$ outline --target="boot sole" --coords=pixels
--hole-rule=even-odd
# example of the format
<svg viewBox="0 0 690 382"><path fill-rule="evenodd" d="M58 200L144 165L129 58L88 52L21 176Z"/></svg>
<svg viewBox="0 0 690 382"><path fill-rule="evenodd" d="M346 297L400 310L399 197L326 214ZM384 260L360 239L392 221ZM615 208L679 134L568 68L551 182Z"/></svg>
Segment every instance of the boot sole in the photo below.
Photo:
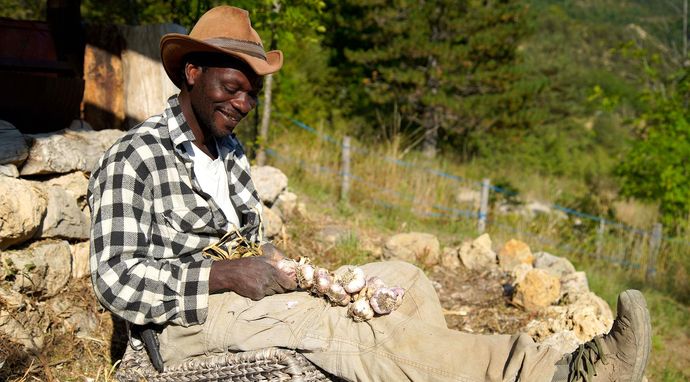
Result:
<svg viewBox="0 0 690 382"><path fill-rule="evenodd" d="M635 361L631 378L631 382L638 382L642 381L650 353L651 343L651 321L645 298L639 290L627 290L620 294L620 303L625 305L628 309L631 315L631 323L636 326L631 328L635 334L636 345Z"/></svg>

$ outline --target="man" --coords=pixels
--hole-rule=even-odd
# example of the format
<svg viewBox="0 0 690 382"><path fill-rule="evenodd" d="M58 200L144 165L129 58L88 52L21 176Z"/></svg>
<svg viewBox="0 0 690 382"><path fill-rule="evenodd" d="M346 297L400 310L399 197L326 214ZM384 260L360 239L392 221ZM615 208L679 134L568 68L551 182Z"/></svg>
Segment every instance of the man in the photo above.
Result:
<svg viewBox="0 0 690 382"><path fill-rule="evenodd" d="M274 346L296 349L325 371L349 380L460 380L464 381L509 380L544 381L586 378L588 373L597 372L593 380L640 381L647 361L650 339L649 316L641 293L627 290L619 298L618 317L609 335L588 343L566 358L547 347L537 347L527 335L473 335L447 329L436 293L422 271L406 263L392 262L363 265L366 274L379 276L390 285L399 285L407 290L401 307L391 314L358 324L346 316L346 308L335 307L304 292L293 292L296 283L276 268L280 253L261 239L260 222L261 206L249 174L249 164L232 132L239 121L256 105L262 76L279 70L282 65L282 52L264 52L260 38L252 28L246 11L222 5L209 11L198 22L189 35L170 34L162 37L161 57L168 76L182 91L170 98L167 110L134 128L104 154L90 181L88 198L92 211L91 272L96 295L104 306L133 325L160 324L160 351L165 364L173 364L187 357L226 351L242 351ZM265 250L267 255L233 260L210 260L202 252L236 227L242 235Z"/></svg>

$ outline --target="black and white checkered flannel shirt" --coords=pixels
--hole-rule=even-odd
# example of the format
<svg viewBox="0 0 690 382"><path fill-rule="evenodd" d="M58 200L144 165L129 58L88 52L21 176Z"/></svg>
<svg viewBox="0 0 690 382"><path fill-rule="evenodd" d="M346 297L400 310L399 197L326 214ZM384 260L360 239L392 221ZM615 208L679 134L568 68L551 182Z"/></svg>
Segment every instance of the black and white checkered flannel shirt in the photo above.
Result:
<svg viewBox="0 0 690 382"><path fill-rule="evenodd" d="M208 283L211 261L201 255L202 249L215 242L224 234L228 221L216 203L200 187L193 174L193 163L183 147L183 142L194 140L194 136L182 113L177 96L172 96L163 114L152 117L128 132L103 155L89 182L88 202L92 212L90 269L95 292L100 302L113 313L134 324L159 323L168 322L185 326L202 323L206 320L209 289ZM249 163L239 143L234 136L229 136L218 142L230 148L228 155L223 158L227 172L231 199L238 212L244 235L257 243L259 239L261 205L249 173Z"/></svg>

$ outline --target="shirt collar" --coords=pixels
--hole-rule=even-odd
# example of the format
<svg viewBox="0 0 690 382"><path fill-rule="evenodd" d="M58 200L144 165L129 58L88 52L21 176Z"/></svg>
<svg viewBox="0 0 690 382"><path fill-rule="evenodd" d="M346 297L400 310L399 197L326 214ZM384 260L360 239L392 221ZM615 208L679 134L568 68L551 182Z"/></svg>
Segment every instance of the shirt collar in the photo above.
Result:
<svg viewBox="0 0 690 382"><path fill-rule="evenodd" d="M179 103L178 95L173 95L168 100L168 105L164 113L167 119L167 126L169 131L169 135L176 148L184 142L189 141L194 141L195 139L194 135L184 116L182 109Z"/></svg>

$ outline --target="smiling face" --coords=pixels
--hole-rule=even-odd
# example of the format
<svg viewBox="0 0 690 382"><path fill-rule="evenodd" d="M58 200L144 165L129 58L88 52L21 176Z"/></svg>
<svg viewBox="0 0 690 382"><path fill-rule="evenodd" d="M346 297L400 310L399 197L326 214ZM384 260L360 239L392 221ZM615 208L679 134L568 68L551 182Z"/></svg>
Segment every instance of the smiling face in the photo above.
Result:
<svg viewBox="0 0 690 382"><path fill-rule="evenodd" d="M258 95L262 85L262 77L257 75L247 66L242 63L225 59L221 62L212 62L207 65L189 63L184 67L187 80L187 91L193 113L201 133L206 137L215 137L220 138L231 134L239 122L257 105ZM193 131L196 126L191 122Z"/></svg>

